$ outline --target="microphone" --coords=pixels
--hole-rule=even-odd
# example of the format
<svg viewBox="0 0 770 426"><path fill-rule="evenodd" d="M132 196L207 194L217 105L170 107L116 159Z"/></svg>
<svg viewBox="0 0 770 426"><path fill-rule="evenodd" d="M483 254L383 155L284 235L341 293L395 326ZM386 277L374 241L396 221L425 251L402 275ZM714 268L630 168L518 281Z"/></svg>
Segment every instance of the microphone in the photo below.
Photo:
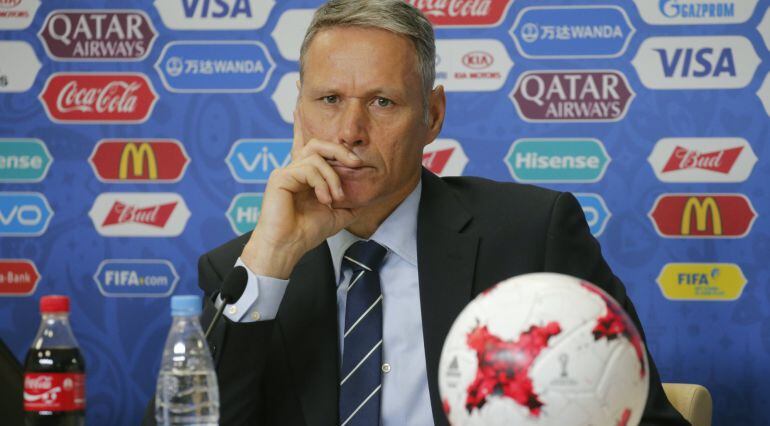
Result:
<svg viewBox="0 0 770 426"><path fill-rule="evenodd" d="M220 293L215 303L217 310L205 333L205 338L207 339L215 326L219 321L226 305L234 303L238 301L245 290L247 284L248 278L247 270L242 266L236 266L225 278L221 288Z"/></svg>

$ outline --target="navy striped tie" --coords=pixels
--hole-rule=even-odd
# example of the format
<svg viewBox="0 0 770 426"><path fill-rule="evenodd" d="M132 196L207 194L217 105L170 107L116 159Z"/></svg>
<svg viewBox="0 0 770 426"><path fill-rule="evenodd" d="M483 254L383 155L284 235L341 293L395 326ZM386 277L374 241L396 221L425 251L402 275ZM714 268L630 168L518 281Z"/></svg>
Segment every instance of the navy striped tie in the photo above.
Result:
<svg viewBox="0 0 770 426"><path fill-rule="evenodd" d="M373 241L358 241L346 251L343 263L352 269L353 273L347 287L343 356L340 380L339 421L341 426L366 426L379 425L380 415L382 352L382 296L378 270L387 251L384 247Z"/></svg>

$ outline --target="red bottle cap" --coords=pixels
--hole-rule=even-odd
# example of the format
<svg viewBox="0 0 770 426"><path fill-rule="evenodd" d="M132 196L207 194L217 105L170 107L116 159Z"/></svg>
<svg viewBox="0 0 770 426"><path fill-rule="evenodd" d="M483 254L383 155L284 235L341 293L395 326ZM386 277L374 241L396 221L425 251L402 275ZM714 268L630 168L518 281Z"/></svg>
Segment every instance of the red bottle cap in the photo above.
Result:
<svg viewBox="0 0 770 426"><path fill-rule="evenodd" d="M68 313L70 310L69 298L67 296L57 295L51 295L47 296L43 296L40 300L40 309L41 313Z"/></svg>

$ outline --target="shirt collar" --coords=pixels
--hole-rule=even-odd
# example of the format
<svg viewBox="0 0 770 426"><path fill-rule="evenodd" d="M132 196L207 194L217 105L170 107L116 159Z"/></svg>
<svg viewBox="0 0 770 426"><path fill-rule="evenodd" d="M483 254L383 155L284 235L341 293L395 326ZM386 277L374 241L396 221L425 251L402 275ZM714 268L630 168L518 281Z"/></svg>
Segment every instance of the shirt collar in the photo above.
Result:
<svg viewBox="0 0 770 426"><path fill-rule="evenodd" d="M393 253L416 267L417 263L416 237L417 227L417 216L421 194L421 179L410 195L387 217L370 238L388 249L388 253ZM340 282L342 258L349 247L361 239L344 229L326 239L330 250L337 284Z"/></svg>

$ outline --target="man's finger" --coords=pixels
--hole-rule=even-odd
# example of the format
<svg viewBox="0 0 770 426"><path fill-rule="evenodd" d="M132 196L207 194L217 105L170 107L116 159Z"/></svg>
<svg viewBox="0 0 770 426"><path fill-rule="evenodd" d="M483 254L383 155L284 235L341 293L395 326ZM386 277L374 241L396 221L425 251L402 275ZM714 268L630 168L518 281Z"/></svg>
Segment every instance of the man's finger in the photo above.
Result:
<svg viewBox="0 0 770 426"><path fill-rule="evenodd" d="M315 154L307 158L307 161L311 162L320 172L331 190L335 200L341 200L344 196L341 180L332 167L318 154Z"/></svg>
<svg viewBox="0 0 770 426"><path fill-rule="evenodd" d="M335 160L349 167L356 167L361 165L362 161L358 156L342 144L323 141L316 139L310 139L298 155L304 158L317 154L327 160Z"/></svg>

